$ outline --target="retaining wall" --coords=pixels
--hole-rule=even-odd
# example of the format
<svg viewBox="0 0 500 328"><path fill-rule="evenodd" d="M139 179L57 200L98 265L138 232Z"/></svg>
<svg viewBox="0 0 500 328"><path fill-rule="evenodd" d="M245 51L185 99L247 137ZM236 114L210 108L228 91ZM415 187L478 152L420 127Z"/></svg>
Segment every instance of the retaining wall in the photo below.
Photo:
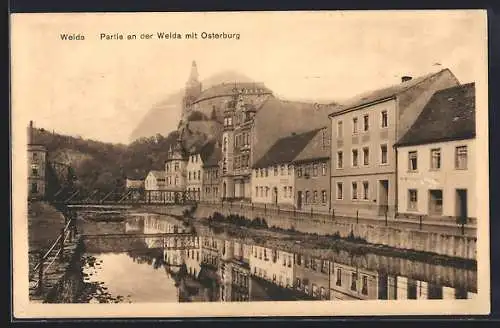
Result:
<svg viewBox="0 0 500 328"><path fill-rule="evenodd" d="M292 228L301 232L323 235L339 233L341 237L348 237L351 233L356 237L364 238L369 244L378 244L403 249L434 253L453 257L476 260L476 237L451 235L444 233L431 232L368 224L362 224L341 222L325 214L318 214L296 213L291 215L289 211L271 211L260 208L253 208L241 207L237 205L220 207L220 205L200 204L193 215L197 218L206 218L217 212L226 216L232 214L244 216L250 219L258 217L265 219L269 227L274 226L284 229Z"/></svg>

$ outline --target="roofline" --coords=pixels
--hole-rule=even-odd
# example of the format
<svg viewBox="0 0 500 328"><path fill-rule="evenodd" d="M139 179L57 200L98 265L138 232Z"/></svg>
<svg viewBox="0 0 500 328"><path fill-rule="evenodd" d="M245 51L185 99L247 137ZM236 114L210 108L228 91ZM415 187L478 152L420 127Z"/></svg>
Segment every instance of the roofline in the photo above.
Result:
<svg viewBox="0 0 500 328"><path fill-rule="evenodd" d="M459 84L460 86L460 82L449 68L445 68L441 70L432 74L429 74L428 76L417 83L406 89L396 92L390 96L385 98L379 99L376 100L369 103L353 106L346 108L345 109L335 113L332 113L327 117L331 117L339 115L349 111L363 108L377 103L382 102L386 99L396 98L397 95L408 90L413 88L419 85L430 78L446 71L448 71ZM375 92L386 88L379 88L381 89L376 89L371 91ZM389 88L390 86L386 87ZM421 77L416 77L419 78Z"/></svg>
<svg viewBox="0 0 500 328"><path fill-rule="evenodd" d="M331 113L327 116L329 117L333 117L338 116L343 114L361 109L375 105L381 103L396 99L396 94L391 96L383 98L367 103L356 106L346 108L340 111Z"/></svg>
<svg viewBox="0 0 500 328"><path fill-rule="evenodd" d="M196 104L202 101L208 100L221 97L228 97L236 95L232 92L230 93L225 93L214 95L214 96L199 98L194 101L193 104ZM265 92L255 93L246 93L245 95L255 96L258 95L272 95L273 93L272 91L268 89L269 90ZM205 89L208 90L210 89Z"/></svg>
<svg viewBox="0 0 500 328"><path fill-rule="evenodd" d="M434 139L429 140L421 142L411 142L396 143L392 146L394 147L399 147L397 148L425 145L436 143L457 141L468 140L470 140L475 139L476 135L475 133L473 134L468 136L456 137L449 137Z"/></svg>
<svg viewBox="0 0 500 328"><path fill-rule="evenodd" d="M330 156L316 156L318 157L313 157L302 159L294 160L290 163L296 164L300 164L312 161L319 160L329 160L330 158Z"/></svg>

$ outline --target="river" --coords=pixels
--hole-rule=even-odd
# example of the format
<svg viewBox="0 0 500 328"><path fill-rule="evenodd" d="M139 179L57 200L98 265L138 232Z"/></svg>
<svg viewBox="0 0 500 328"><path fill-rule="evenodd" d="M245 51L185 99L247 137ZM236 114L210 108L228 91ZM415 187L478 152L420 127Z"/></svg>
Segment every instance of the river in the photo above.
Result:
<svg viewBox="0 0 500 328"><path fill-rule="evenodd" d="M147 213L126 213L121 219L108 222L101 216L99 221L91 220L80 214L79 228L85 248L81 258L84 283L83 291L77 302L103 303L184 302L219 302L319 300L422 299L459 299L474 298L477 293L477 270L458 265L446 265L394 256L383 256L370 253L353 253L343 249L321 253L321 249L302 249L294 253L286 249L270 248L258 243L231 237L227 233L215 232L207 227L193 232L190 227L174 217ZM194 234L188 236L179 234L175 237L170 233L190 233Z"/></svg>

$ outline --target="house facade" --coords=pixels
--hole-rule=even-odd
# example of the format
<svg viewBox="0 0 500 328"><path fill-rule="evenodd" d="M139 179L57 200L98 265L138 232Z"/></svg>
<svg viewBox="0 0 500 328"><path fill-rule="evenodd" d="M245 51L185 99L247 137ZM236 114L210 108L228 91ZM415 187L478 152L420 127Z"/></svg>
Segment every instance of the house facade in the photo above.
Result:
<svg viewBox="0 0 500 328"><path fill-rule="evenodd" d="M145 182L146 200L152 202L166 202L166 195L165 191L166 187L166 177L164 171L153 170L148 173L146 177Z"/></svg>
<svg viewBox="0 0 500 328"><path fill-rule="evenodd" d="M332 262L330 270L330 300L358 300L379 299L379 277L377 272L364 269L356 266Z"/></svg>
<svg viewBox="0 0 500 328"><path fill-rule="evenodd" d="M165 193L168 202L173 202L184 199L184 193L186 189L187 175L186 169L189 157L182 145L180 137L174 147L169 148L167 159L165 163L165 179L167 192Z"/></svg>
<svg viewBox="0 0 500 328"><path fill-rule="evenodd" d="M329 274L330 261L315 258L301 254L295 254L294 267L294 288L298 291L314 298L315 299L326 300L330 299L329 285L330 273Z"/></svg>
<svg viewBox="0 0 500 328"><path fill-rule="evenodd" d="M276 206L291 207L296 206L295 182L297 178L297 171L293 163L295 159L309 144L315 137L319 130L314 130L303 133L288 135L277 140L261 158L253 165L252 192L252 203L271 204Z"/></svg>
<svg viewBox="0 0 500 328"><path fill-rule="evenodd" d="M459 219L466 219L476 218L476 169L475 138L475 90L473 82L437 92L431 99L413 126L396 145L398 156L398 216L426 216L438 218L449 217Z"/></svg>
<svg viewBox="0 0 500 328"><path fill-rule="evenodd" d="M397 209L396 152L393 146L408 130L422 111L425 105L436 91L458 85L458 79L446 68L438 72L416 78L404 77L400 84L359 95L350 100L346 104L330 114L332 139L331 148L331 203L335 212L344 215L353 216L357 213L361 216L395 216Z"/></svg>
<svg viewBox="0 0 500 328"><path fill-rule="evenodd" d="M202 184L203 176L203 164L202 159L200 153L196 152L189 155L188 160L186 167L187 175L186 185L187 197L192 200L200 201L201 199Z"/></svg>
<svg viewBox="0 0 500 328"><path fill-rule="evenodd" d="M212 152L208 157L206 161L204 161L203 166L202 192L202 201L213 202L219 202L221 198L220 191L221 180L220 173L220 164L222 152L220 143L216 141L214 148Z"/></svg>
<svg viewBox="0 0 500 328"><path fill-rule="evenodd" d="M330 212L330 144L331 138L330 129L326 127L317 130L313 137L306 146L295 158L292 163L295 170L295 205L298 210L321 212Z"/></svg>
<svg viewBox="0 0 500 328"><path fill-rule="evenodd" d="M265 280L272 282L281 287L289 288L293 288L294 278L294 254L284 251L265 247L258 245L252 245L252 255L250 259L250 270L252 274Z"/></svg>
<svg viewBox="0 0 500 328"><path fill-rule="evenodd" d="M28 199L41 199L45 197L46 187L46 174L47 156L47 152L46 147L42 145L28 144Z"/></svg>

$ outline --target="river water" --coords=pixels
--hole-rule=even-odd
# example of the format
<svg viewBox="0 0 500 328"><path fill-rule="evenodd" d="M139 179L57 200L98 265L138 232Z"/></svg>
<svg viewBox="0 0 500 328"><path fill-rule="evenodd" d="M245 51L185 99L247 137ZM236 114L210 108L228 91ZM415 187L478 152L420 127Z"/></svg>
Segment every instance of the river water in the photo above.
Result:
<svg viewBox="0 0 500 328"><path fill-rule="evenodd" d="M437 264L432 262L363 252L352 253L342 249L331 252L303 247L293 253L288 249L271 248L261 243L231 237L227 234L197 227L195 235L172 237L169 233L181 233L192 232L191 228L176 218L163 215L144 213L128 213L120 220L109 222L85 219L85 214L79 221L79 231L83 234L84 252L82 256L84 287L78 302L103 303L185 302L209 302L322 300L417 299L457 299L474 298L477 293L477 274L475 269L459 264Z"/></svg>

